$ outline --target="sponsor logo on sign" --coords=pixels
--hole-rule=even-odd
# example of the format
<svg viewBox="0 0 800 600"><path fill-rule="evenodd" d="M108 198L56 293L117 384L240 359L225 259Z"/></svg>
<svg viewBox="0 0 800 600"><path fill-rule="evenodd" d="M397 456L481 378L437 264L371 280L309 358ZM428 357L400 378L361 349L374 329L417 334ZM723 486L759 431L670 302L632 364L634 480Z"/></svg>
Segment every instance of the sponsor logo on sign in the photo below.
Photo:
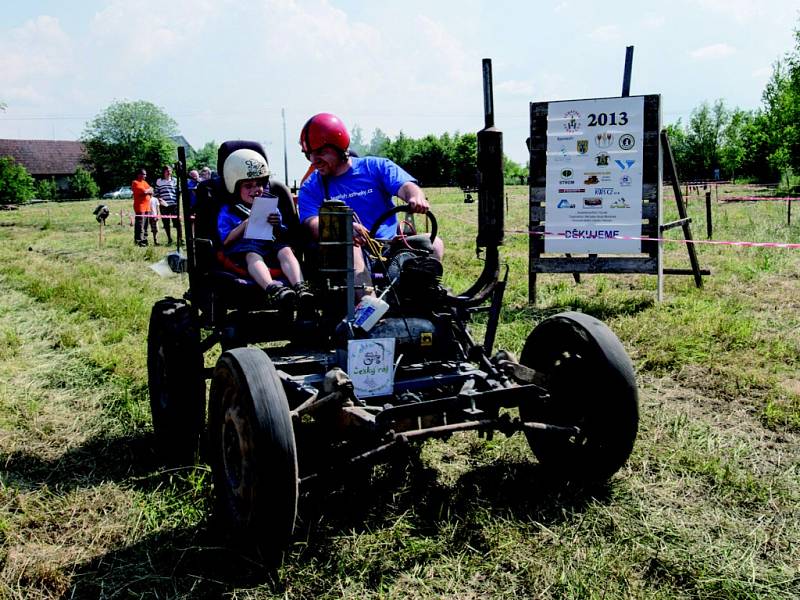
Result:
<svg viewBox="0 0 800 600"><path fill-rule="evenodd" d="M574 170L566 168L568 169L563 169L561 172L561 177L564 178L571 178L573 175L573 171Z"/></svg>
<svg viewBox="0 0 800 600"><path fill-rule="evenodd" d="M563 118L564 120L564 127L567 132L571 133L575 133L581 129L581 116L579 112L574 110L570 110L565 113Z"/></svg>
<svg viewBox="0 0 800 600"><path fill-rule="evenodd" d="M558 193L584 193L586 189L582 188L560 188L559 190L558 188Z"/></svg>
<svg viewBox="0 0 800 600"><path fill-rule="evenodd" d="M631 159L628 159L624 160L615 160L615 163L623 170L628 170L632 168L636 161Z"/></svg>
<svg viewBox="0 0 800 600"><path fill-rule="evenodd" d="M630 208L630 206L626 201L624 197L623 197L616 200L612 203L610 204L610 208L615 209Z"/></svg>
<svg viewBox="0 0 800 600"><path fill-rule="evenodd" d="M628 150L632 149L635 145L635 138L632 134L626 133L621 136L618 143L620 148L623 150Z"/></svg>
<svg viewBox="0 0 800 600"><path fill-rule="evenodd" d="M598 198L584 198L583 201L583 205L586 207L595 207L602 206L602 199Z"/></svg>
<svg viewBox="0 0 800 600"><path fill-rule="evenodd" d="M573 179L560 179L559 181L559 185L573 185L575 182L575 180Z"/></svg>
<svg viewBox="0 0 800 600"><path fill-rule="evenodd" d="M589 145L589 141L585 139L579 139L581 140L577 140L577 150L579 154L586 154L588 151Z"/></svg>
<svg viewBox="0 0 800 600"><path fill-rule="evenodd" d="M584 180L584 184L589 185L593 185L599 183L599 178L595 175L591 175Z"/></svg>
<svg viewBox="0 0 800 600"><path fill-rule="evenodd" d="M602 152L597 154L595 158L597 166L608 166L609 162L609 156L606 152Z"/></svg>
<svg viewBox="0 0 800 600"><path fill-rule="evenodd" d="M594 192L595 196L613 195L617 195L619 192L615 192L614 188L608 187L604 187L600 188L595 188Z"/></svg>
<svg viewBox="0 0 800 600"><path fill-rule="evenodd" d="M558 141L569 141L574 139L574 137L572 136L557 136L554 138Z"/></svg>
<svg viewBox="0 0 800 600"><path fill-rule="evenodd" d="M571 203L566 199L561 199L557 205L557 208L561 209L564 208L575 208L575 205Z"/></svg>
<svg viewBox="0 0 800 600"><path fill-rule="evenodd" d="M619 185L625 187L630 186L631 184L631 179L629 175L625 174L624 174L620 177L619 181Z"/></svg>
<svg viewBox="0 0 800 600"><path fill-rule="evenodd" d="M595 135L595 139L597 147L605 149L610 147L613 143L614 139L614 135L609 132L602 132Z"/></svg>

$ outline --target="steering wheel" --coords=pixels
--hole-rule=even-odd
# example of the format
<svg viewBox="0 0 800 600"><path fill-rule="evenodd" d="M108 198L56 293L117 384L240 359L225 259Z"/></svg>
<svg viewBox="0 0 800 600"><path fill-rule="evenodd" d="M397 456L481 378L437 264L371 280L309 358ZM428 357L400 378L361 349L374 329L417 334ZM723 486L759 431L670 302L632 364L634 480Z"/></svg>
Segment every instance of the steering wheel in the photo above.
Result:
<svg viewBox="0 0 800 600"><path fill-rule="evenodd" d="M413 209L409 206L405 204L395 206L384 213L377 218L369 232L370 237L374 239L381 225L392 216L398 213L414 213ZM432 212L428 211L425 215L431 222L430 240L431 244L436 238L438 230L437 220Z"/></svg>

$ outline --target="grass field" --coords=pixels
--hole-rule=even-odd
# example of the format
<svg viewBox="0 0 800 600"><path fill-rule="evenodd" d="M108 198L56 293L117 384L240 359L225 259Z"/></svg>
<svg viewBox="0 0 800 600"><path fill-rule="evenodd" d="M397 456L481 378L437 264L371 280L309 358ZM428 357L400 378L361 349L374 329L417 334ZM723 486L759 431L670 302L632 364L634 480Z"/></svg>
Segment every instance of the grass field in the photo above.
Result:
<svg viewBox="0 0 800 600"><path fill-rule="evenodd" d="M467 434L426 444L417 459L385 466L343 488L303 497L296 541L277 572L268 572L248 557L223 547L210 515L211 493L209 468L163 470L153 454L147 392L145 339L150 306L164 295L180 296L188 283L181 277L161 278L147 267L167 253L165 248L135 248L127 217L120 226L119 210L129 211L129 201L113 201L102 245L93 215L94 201L35 205L0 215L0 598L798 598L800 589L800 250L697 245L701 265L713 273L698 290L690 277L667 277L665 302L655 303L655 276L583 275L580 286L564 275L540 276L539 305L527 306L527 188L508 187L509 232L502 256L512 269L497 345L518 352L530 330L544 317L567 309L584 311L609 323L634 360L639 383L641 416L639 439L629 462L604 489L590 493L556 487L543 478L522 436L486 440ZM474 249L478 205L464 205L459 189L428 190L448 250L445 260L446 284L458 292L480 272ZM800 225L787 226L783 202L714 204L714 236L720 240L800 242ZM696 239L705 238L704 205L695 199L688 205ZM666 266L689 267L684 244L667 244Z"/></svg>

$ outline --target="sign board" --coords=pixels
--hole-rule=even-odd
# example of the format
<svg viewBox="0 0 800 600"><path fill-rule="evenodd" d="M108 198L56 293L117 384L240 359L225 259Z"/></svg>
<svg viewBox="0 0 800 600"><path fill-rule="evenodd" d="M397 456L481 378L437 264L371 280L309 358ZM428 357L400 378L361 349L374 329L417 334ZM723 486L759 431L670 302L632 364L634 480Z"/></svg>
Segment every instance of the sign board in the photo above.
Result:
<svg viewBox="0 0 800 600"><path fill-rule="evenodd" d="M660 232L661 188L660 95L645 95L530 103L529 272L529 301L535 304L537 273L569 273L578 280L579 273L658 273L660 263L658 241Z"/></svg>
<svg viewBox="0 0 800 600"><path fill-rule="evenodd" d="M395 340L391 338L377 338L375 339L357 339L348 341L348 364L347 372L353 384L356 395L361 398L393 394Z"/></svg>
<svg viewBox="0 0 800 600"><path fill-rule="evenodd" d="M641 237L642 226L643 121L644 97L629 97L552 102L547 106L545 202L547 206L545 252L627 254L641 252L641 242L623 237Z"/></svg>

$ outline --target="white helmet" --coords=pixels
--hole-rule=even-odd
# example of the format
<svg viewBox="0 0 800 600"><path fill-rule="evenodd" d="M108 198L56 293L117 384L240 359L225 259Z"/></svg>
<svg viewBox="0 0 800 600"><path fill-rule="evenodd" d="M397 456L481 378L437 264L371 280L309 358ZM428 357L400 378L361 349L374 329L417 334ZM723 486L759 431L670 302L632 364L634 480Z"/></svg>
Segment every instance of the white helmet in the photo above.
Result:
<svg viewBox="0 0 800 600"><path fill-rule="evenodd" d="M225 160L222 169L225 184L227 191L231 194L235 193L237 183L243 180L252 179L269 178L270 172L268 164L264 156L254 150L248 149L240 149L231 153Z"/></svg>

